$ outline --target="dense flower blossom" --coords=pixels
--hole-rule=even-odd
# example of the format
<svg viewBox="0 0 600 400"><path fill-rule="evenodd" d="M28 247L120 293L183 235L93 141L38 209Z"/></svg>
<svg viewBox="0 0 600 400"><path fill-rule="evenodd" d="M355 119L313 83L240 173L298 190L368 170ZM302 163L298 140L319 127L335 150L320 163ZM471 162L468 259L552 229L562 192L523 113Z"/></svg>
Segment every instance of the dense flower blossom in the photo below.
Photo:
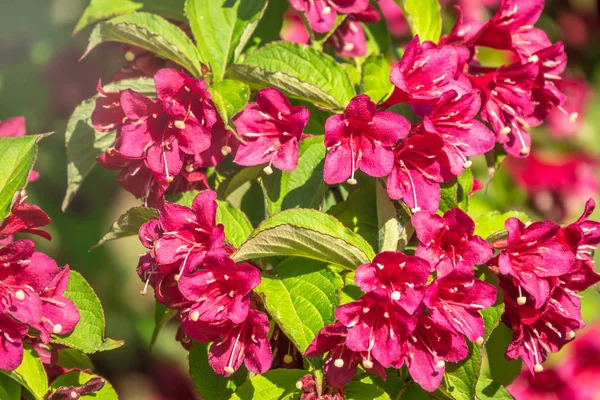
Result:
<svg viewBox="0 0 600 400"><path fill-rule="evenodd" d="M401 200L414 212L425 210L435 212L438 207L441 193L439 184L450 180L454 177L450 171L448 158L444 150L444 141L439 135L431 134L416 134L403 141L394 151L394 165L387 179L387 191L390 198L397 200Z"/></svg>
<svg viewBox="0 0 600 400"><path fill-rule="evenodd" d="M360 23L374 23L379 21L381 17L379 13L375 7L369 5L366 9L360 12L349 14L346 18L334 32L326 42L340 55L347 57L360 57L365 56L367 49L367 42L364 30Z"/></svg>
<svg viewBox="0 0 600 400"><path fill-rule="evenodd" d="M359 169L370 176L381 177L388 175L393 168L394 160L394 154L392 148L399 140L406 137L410 129L410 123L401 115L390 112L376 112L376 106L367 95L359 95L352 99L343 114L338 114L328 118L325 125L325 144L329 151L325 160L324 173L325 181L329 184L336 184L347 180L351 184L356 184L355 173Z"/></svg>
<svg viewBox="0 0 600 400"><path fill-rule="evenodd" d="M305 13L307 19L311 28L316 32L323 33L328 32L334 24L338 13L358 13L365 10L368 6L368 0L290 0L291 5L298 11Z"/></svg>
<svg viewBox="0 0 600 400"><path fill-rule="evenodd" d="M420 242L415 254L429 262L438 272L439 277L445 275L454 270L471 271L474 266L487 262L493 255L493 251L490 245L481 237L474 235L475 223L467 214L458 208L449 210L441 217L435 213L423 211L413 215L411 220L418 238Z"/></svg>
<svg viewBox="0 0 600 400"><path fill-rule="evenodd" d="M317 357L327 352L329 352L323 363L323 369L328 384L335 387L343 387L351 381L356 374L358 365L361 364L367 372L380 375L385 380L385 372L382 366L375 360L369 356L368 351L356 352L351 349L346 345L348 328L340 323L332 325L326 326L320 331L306 350L305 355L311 357Z"/></svg>
<svg viewBox="0 0 600 400"><path fill-rule="evenodd" d="M430 264L426 261L418 257L413 256L409 256L399 252L384 252L379 254L373 259L372 263L362 265L358 267L355 273L355 281L362 291L367 292L383 289L389 294L390 299L401 307L409 314L413 314L422 301L424 293L423 289L429 277L431 270Z"/></svg>
<svg viewBox="0 0 600 400"><path fill-rule="evenodd" d="M298 106L292 106L283 93L276 89L268 88L259 91L256 96L256 102L250 104L240 113L233 120L239 134L246 142L239 145L234 160L237 164L248 166L268 164L264 171L268 174L272 172L271 165L284 171L291 171L296 168L298 160L298 145L309 118L309 111L306 107Z"/></svg>
<svg viewBox="0 0 600 400"><path fill-rule="evenodd" d="M432 319L437 323L457 333L465 335L471 342L475 342L479 345L483 344L484 330L484 323L479 311L489 307L495 303L497 291L495 287L474 277L472 272L454 270L445 276L436 278L428 288L424 303L429 307Z"/></svg>

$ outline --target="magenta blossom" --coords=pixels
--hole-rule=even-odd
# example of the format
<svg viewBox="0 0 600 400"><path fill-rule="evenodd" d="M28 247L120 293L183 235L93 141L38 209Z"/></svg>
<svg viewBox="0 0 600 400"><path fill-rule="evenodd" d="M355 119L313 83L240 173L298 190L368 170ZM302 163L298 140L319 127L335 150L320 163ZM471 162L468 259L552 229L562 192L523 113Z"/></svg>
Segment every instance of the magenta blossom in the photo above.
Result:
<svg viewBox="0 0 600 400"><path fill-rule="evenodd" d="M435 212L438 207L441 193L439 184L450 180L455 176L451 174L447 155L443 152L444 142L440 136L433 134L416 134L403 141L394 151L394 165L387 181L387 190L389 197L395 200L402 200L414 212L425 210Z"/></svg>
<svg viewBox="0 0 600 400"><path fill-rule="evenodd" d="M103 132L109 132L121 127L127 120L127 118L121 106L121 95L122 91L114 92L108 92L103 89L101 80L99 80L96 89L99 95L96 100L95 108L91 116L92 125L96 131Z"/></svg>
<svg viewBox="0 0 600 400"><path fill-rule="evenodd" d="M324 33L328 32L334 24L338 13L358 13L364 11L368 6L369 0L290 0L292 7L305 14L310 26L315 32Z"/></svg>
<svg viewBox="0 0 600 400"><path fill-rule="evenodd" d="M335 324L326 326L320 331L306 350L305 355L309 357L317 357L328 351L328 354L324 361L324 365L323 369L328 384L335 387L343 387L351 381L356 374L358 365L361 364L367 372L379 375L383 379L385 379L385 372L382 366L375 360L368 355L368 352L356 352L347 347L346 343L347 337L347 328L339 322Z"/></svg>
<svg viewBox="0 0 600 400"><path fill-rule="evenodd" d="M561 376L560 371L553 369L544 369L543 371L533 374L527 370L523 370L519 376L510 385L507 389L512 396L516 399L531 400L551 400L574 399L579 399L578 394L582 388L586 388L586 384L573 386L570 381ZM593 400L593 395L588 398Z"/></svg>
<svg viewBox="0 0 600 400"><path fill-rule="evenodd" d="M446 275L454 270L467 271L472 271L474 266L487 262L493 255L492 247L481 237L474 235L475 224L469 216L457 207L446 212L443 217L431 212L418 212L412 216L412 223L415 229L417 237L420 241L415 254L426 260L437 270L439 275Z"/></svg>
<svg viewBox="0 0 600 400"><path fill-rule="evenodd" d="M271 165L284 171L291 171L296 168L298 160L298 145L309 118L309 111L306 107L298 106L292 106L283 93L276 89L268 88L259 91L256 96L256 102L250 104L240 113L233 120L238 133L247 142L241 144L237 150L234 161L240 165L249 166L264 164L268 163L264 170L268 174L272 173Z"/></svg>
<svg viewBox="0 0 600 400"><path fill-rule="evenodd" d="M328 118L325 125L325 144L329 151L325 160L324 173L325 182L329 184L336 184L347 180L351 185L356 183L354 176L356 171L360 170L373 177L382 177L388 175L393 168L394 160L394 154L392 148L400 139L406 138L410 129L410 123L402 116L391 112L376 112L376 104L372 102L368 96L363 94L352 99L343 114L338 114Z"/></svg>
<svg viewBox="0 0 600 400"><path fill-rule="evenodd" d="M554 137L561 138L571 138L576 136L581 130L581 120L585 115L587 110L588 102L592 94L592 89L586 81L580 78L572 76L563 76L561 80L556 83L557 88L566 95L566 100L564 104L551 112L548 119L550 132Z"/></svg>
<svg viewBox="0 0 600 400"><path fill-rule="evenodd" d="M465 335L469 341L482 345L484 340L484 324L483 319L479 311L492 306L496 300L496 288L492 285L475 278L472 272L454 270L445 276L436 278L428 288L424 301L429 308L431 317L437 323L459 334Z"/></svg>
<svg viewBox="0 0 600 400"><path fill-rule="evenodd" d="M5 244L3 240L9 239L8 242L12 241L11 236L16 233L26 233L38 235L48 240L52 240L50 234L38 228L48 225L51 221L47 214L39 207L35 205L26 203L26 197L20 197L12 207L10 215L4 219L0 225L0 245Z"/></svg>
<svg viewBox="0 0 600 400"><path fill-rule="evenodd" d="M28 334L28 329L26 325L18 322L6 314L0 314L0 369L10 371L14 370L22 363L23 355L23 348L22 339Z"/></svg>
<svg viewBox="0 0 600 400"><path fill-rule="evenodd" d="M348 348L356 352L367 353L366 360L373 362L376 361L385 367L401 365L403 361L404 351L401 345L415 327L415 320L402 309L392 302L388 293L383 290L377 290L364 295L356 301L338 307L335 313L336 317L348 330L347 344Z"/></svg>
<svg viewBox="0 0 600 400"><path fill-rule="evenodd" d="M364 30L360 23L374 23L379 21L381 17L379 13L375 7L369 5L363 12L349 14L345 19L329 38L326 43L332 47L340 55L346 57L362 57L366 55L367 49L367 42Z"/></svg>
<svg viewBox="0 0 600 400"><path fill-rule="evenodd" d="M430 264L426 261L418 257L413 256L409 256L399 252L384 252L377 255L371 263L362 265L357 268L355 275L355 281L362 291L367 292L383 289L387 292L391 300L400 306L409 314L413 314L422 301L424 293L423 289L429 277L431 270Z"/></svg>

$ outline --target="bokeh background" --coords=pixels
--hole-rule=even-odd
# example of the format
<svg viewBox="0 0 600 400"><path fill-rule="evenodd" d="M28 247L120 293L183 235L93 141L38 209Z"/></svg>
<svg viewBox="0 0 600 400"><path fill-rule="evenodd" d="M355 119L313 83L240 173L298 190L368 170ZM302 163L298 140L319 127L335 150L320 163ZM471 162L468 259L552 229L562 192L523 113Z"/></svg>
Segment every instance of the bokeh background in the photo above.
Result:
<svg viewBox="0 0 600 400"><path fill-rule="evenodd" d="M0 8L0 120L19 115L26 116L28 133L56 132L42 142L36 168L42 176L27 189L32 202L40 205L54 221L49 229L53 237L52 242L38 241L40 250L79 271L92 283L105 308L108 337L126 340L126 345L116 350L92 356L97 372L110 380L124 400L149 399L195 399L193 386L187 377L187 353L173 340L176 328L168 326L162 331L153 352L147 349L154 325L154 303L152 295L140 296L142 286L135 272L138 255L145 251L135 238L119 240L89 252L91 248L120 214L138 202L117 186L114 173L96 167L65 214L59 209L66 186L66 163L64 141L66 121L75 107L83 100L93 96L98 79L108 82L127 62L119 45L107 44L93 51L86 59L79 61L89 34L89 28L72 37L72 30L87 4L87 0L1 0ZM553 41L563 40L569 57L569 63L563 89L572 97L565 106L566 115L557 110L547 124L534 130L533 155L525 161L507 160L497 172L491 184L486 188L487 169L484 158L475 161L474 172L485 188L473 195L471 204L473 216L491 210L523 210L537 218L549 218L562 222L572 221L580 214L587 199L592 197L599 201L600 123L600 0L555 0L546 2L546 8L538 26L546 30ZM589 326L600 317L600 294L593 288L584 293L583 314ZM409 36L405 22L393 10L388 14L390 27L398 46L405 44ZM454 0L485 19L499 2L494 0ZM454 13L448 1L444 1L444 27L447 32L453 24ZM479 54L490 63L503 64L505 53ZM559 366L568 356L568 349L549 360ZM284 26L284 36L295 21L291 18ZM577 121L571 122L568 114L579 113ZM600 349L596 359L600 365Z"/></svg>

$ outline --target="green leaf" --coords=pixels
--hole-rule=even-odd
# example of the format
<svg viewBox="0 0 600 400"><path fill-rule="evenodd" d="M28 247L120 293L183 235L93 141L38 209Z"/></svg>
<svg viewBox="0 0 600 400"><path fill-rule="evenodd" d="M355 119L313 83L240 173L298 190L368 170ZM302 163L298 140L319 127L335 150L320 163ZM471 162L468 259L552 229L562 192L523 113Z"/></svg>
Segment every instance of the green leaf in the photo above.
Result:
<svg viewBox="0 0 600 400"><path fill-rule="evenodd" d="M291 97L312 102L323 107L341 110L347 105L355 93L346 71L330 57L306 45L297 44L288 42L274 42L266 45L248 56L241 65L235 65L230 68L230 75L234 78L246 82L254 89L258 89L266 87L275 87Z"/></svg>
<svg viewBox="0 0 600 400"><path fill-rule="evenodd" d="M152 350L160 332L175 315L177 315L177 310L173 309L169 309L163 304L157 301L155 304L155 314L154 319L155 323L155 327L152 334L149 345L150 350Z"/></svg>
<svg viewBox="0 0 600 400"><path fill-rule="evenodd" d="M442 22L440 11L440 6L437 0L396 0L397 3L401 5L404 14L414 35L419 35L421 42L428 41L432 41L436 44L439 39L441 34Z"/></svg>
<svg viewBox="0 0 600 400"><path fill-rule="evenodd" d="M95 107L96 98L100 95L96 95L76 107L67 124L65 138L67 161L67 178L68 184L62 207L63 211L67 208L85 179L96 164L96 159L114 143L115 132L96 132L93 128L91 122L91 116ZM148 78L137 78L124 80L104 86L105 91L112 92L129 88L147 95L155 95L155 89L153 80Z"/></svg>
<svg viewBox="0 0 600 400"><path fill-rule="evenodd" d="M99 21L109 19L120 15L132 13L138 11L144 11L150 13L157 14L168 19L178 21L185 21L185 16L183 12L183 8L184 0L171 0L167 1L161 0L91 0L90 4L85 10L82 16L79 20L74 30L73 34L77 33L87 26Z"/></svg>
<svg viewBox="0 0 600 400"><path fill-rule="evenodd" d="M231 400L268 400L283 399L285 396L297 391L296 386L297 381L307 374L307 371L294 369L275 369L267 372L261 375L256 375L241 385L231 398Z"/></svg>
<svg viewBox="0 0 600 400"><path fill-rule="evenodd" d="M5 371L0 369L0 373L3 373L11 378L27 389L34 399L39 400L43 400L44 396L48 390L48 378L42 363L33 349L26 345L24 347L23 360L20 366L15 371ZM15 393L15 389L11 389L11 393Z"/></svg>
<svg viewBox="0 0 600 400"><path fill-rule="evenodd" d="M379 103L383 101L393 90L394 87L389 79L391 68L387 60L382 55L378 54L379 55L373 55L366 59L362 67L362 81L363 93L368 95L374 102Z"/></svg>
<svg viewBox="0 0 600 400"><path fill-rule="evenodd" d="M52 382L52 386L55 390L62 386L67 386L65 387L73 386L77 387L83 385L93 378L97 378L99 376L86 373L82 371L72 371L60 376ZM105 382L103 387L98 391L88 396L97 400L118 400L118 395L110 383L103 378Z"/></svg>
<svg viewBox="0 0 600 400"><path fill-rule="evenodd" d="M352 381L344 387L346 394L346 400L390 400L390 396L381 388L374 384L357 381Z"/></svg>
<svg viewBox="0 0 600 400"><path fill-rule="evenodd" d="M77 350L68 348L58 349L58 360L57 364L64 368L71 369L89 370L93 370L93 365L89 357Z"/></svg>
<svg viewBox="0 0 600 400"><path fill-rule="evenodd" d="M189 373L199 394L205 399L218 400L228 400L235 391L237 387L236 382L244 381L245 373L242 367L229 378L222 375L216 374L208 362L208 344L195 343L189 354Z"/></svg>
<svg viewBox="0 0 600 400"><path fill-rule="evenodd" d="M483 214L475 220L475 235L479 235L485 239L497 232L505 230L505 221L509 218L514 217L519 219L524 222L526 222L530 220L529 216L523 212L515 211L510 211L503 214L498 211L494 211Z"/></svg>
<svg viewBox="0 0 600 400"><path fill-rule="evenodd" d="M492 333L486 344L486 351L490 375L493 380L503 385L507 385L514 381L521 372L522 362L520 359L516 360L507 360L505 356L506 349L512 341L513 333L507 326L501 323Z"/></svg>
<svg viewBox="0 0 600 400"><path fill-rule="evenodd" d="M349 272L343 275L344 286L341 291L341 300L340 304L346 304L350 302L358 300L363 294L363 293L360 289L354 282L355 272Z"/></svg>
<svg viewBox="0 0 600 400"><path fill-rule="evenodd" d="M140 12L120 16L98 24L91 33L88 45L82 59L98 45L105 42L117 42L129 44L145 49L164 59L170 60L182 66L194 76L198 77L202 76L199 55L191 39L178 27L158 15Z"/></svg>
<svg viewBox="0 0 600 400"><path fill-rule="evenodd" d="M251 1L237 0L186 0L185 8L201 59L211 66L215 80L219 80L223 78L228 65L237 60L258 24L267 6L267 0L255 0Z"/></svg>
<svg viewBox="0 0 600 400"><path fill-rule="evenodd" d="M470 168L467 168L461 175L457 177L458 188L457 191L457 198L458 204L461 209L466 212L468 211L469 203L469 195L473 187L473 183L474 181L472 172Z"/></svg>
<svg viewBox="0 0 600 400"><path fill-rule="evenodd" d="M246 242L242 244L232 258L238 262L250 259L274 256L297 256L309 258L331 263L351 269L368 262L374 257L374 252L370 245L362 238L343 226L340 221L331 216L315 210L303 209L293 209L279 213L261 223Z"/></svg>
<svg viewBox="0 0 600 400"><path fill-rule="evenodd" d="M323 136L316 136L299 142L299 156L297 168L290 172L283 172L277 169L272 174L263 177L262 182L267 203L267 212L272 215L284 210L297 207L308 208L318 208L325 194L326 186L323 180L323 171L326 149L323 143Z"/></svg>
<svg viewBox="0 0 600 400"><path fill-rule="evenodd" d="M113 224L109 230L92 249L94 249L108 242L118 239L126 237L138 235L139 230L142 225L150 220L159 216L157 209L141 206L137 206L130 209L119 217L119 219Z"/></svg>
<svg viewBox="0 0 600 400"><path fill-rule="evenodd" d="M217 200L218 206L216 214L216 222L224 225L224 230L227 240L236 247L239 247L242 243L246 241L253 231L252 225L245 214L240 210L229 203L225 201Z"/></svg>
<svg viewBox="0 0 600 400"><path fill-rule="evenodd" d="M378 237L378 246L379 252L390 251L397 251L402 234L405 229L403 224L398 219L398 214L394 203L387 194L386 190L378 180L376 183L376 196L377 218L379 230Z"/></svg>
<svg viewBox="0 0 600 400"><path fill-rule="evenodd" d="M263 298L266 309L286 335L303 354L318 332L326 325L333 323L335 318L334 313L335 309L340 303L340 289L343 283L341 278L328 269L326 263L300 258L288 258L274 268L273 275L263 275L261 283L255 290Z"/></svg>
<svg viewBox="0 0 600 400"><path fill-rule="evenodd" d="M210 89L213 100L218 109L221 116L226 123L230 124L233 117L247 105L250 95L250 89L246 84L238 81L226 79L215 83Z"/></svg>
<svg viewBox="0 0 600 400"><path fill-rule="evenodd" d="M509 394L507 390L502 387L499 383L492 380L484 376L480 376L476 389L477 393L477 399L482 400L512 400L515 398Z"/></svg>
<svg viewBox="0 0 600 400"><path fill-rule="evenodd" d="M441 191L439 207L439 212L443 214L450 209L458 207L458 184L456 179L453 179L452 181L445 183L440 184Z"/></svg>
<svg viewBox="0 0 600 400"><path fill-rule="evenodd" d="M21 400L21 385L15 380L9 377L8 375L0 374L0 400Z"/></svg>
<svg viewBox="0 0 600 400"><path fill-rule="evenodd" d="M79 311L80 315L80 320L78 324L70 334L63 336L53 336L52 342L65 345L72 348L79 350L87 354L115 349L123 345L123 341L119 341L104 338L105 322L104 312L101 303L91 287L85 279L77 271L70 271L69 281L64 296L72 300Z"/></svg>
<svg viewBox="0 0 600 400"><path fill-rule="evenodd" d="M18 191L26 187L29 175L35 161L37 154L37 142L44 136L40 135L28 135L20 137L6 137L0 138L0 223L9 215Z"/></svg>

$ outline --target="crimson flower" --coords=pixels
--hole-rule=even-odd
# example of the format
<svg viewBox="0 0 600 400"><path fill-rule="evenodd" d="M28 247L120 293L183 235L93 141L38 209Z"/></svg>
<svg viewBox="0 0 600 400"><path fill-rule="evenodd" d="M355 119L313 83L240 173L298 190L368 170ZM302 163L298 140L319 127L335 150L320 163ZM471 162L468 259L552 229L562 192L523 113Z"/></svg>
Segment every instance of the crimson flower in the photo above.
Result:
<svg viewBox="0 0 600 400"><path fill-rule="evenodd" d="M454 270L471 271L474 266L487 262L493 255L492 247L481 237L474 235L475 224L469 216L457 207L446 212L443 217L431 212L424 211L414 214L411 220L416 232L417 237L420 242L417 248L415 255L426 260L437 270L439 275L446 275Z"/></svg>
<svg viewBox="0 0 600 400"><path fill-rule="evenodd" d="M422 301L424 293L423 289L429 277L431 270L430 264L426 261L418 257L406 255L400 252L382 252L377 255L371 263L362 265L358 267L355 273L355 281L362 291L367 292L383 289L387 292L391 300L400 306L409 314L413 314Z"/></svg>
<svg viewBox="0 0 600 400"><path fill-rule="evenodd" d="M377 374L383 379L385 379L385 372L382 366L375 360L369 357L368 352L356 352L350 349L346 344L347 336L347 327L338 322L338 323L326 326L321 330L313 340L305 352L305 356L312 357L318 357L328 351L328 354L324 361L324 365L323 369L328 384L335 387L343 387L351 381L356 374L358 365L361 364L367 372Z"/></svg>
<svg viewBox="0 0 600 400"><path fill-rule="evenodd" d="M39 207L35 205L25 203L26 197L20 197L12 207L10 215L4 219L0 225L0 245L2 239L9 237L16 233L26 233L35 234L50 240L51 238L50 234L37 228L43 227L49 224L51 221L47 214Z"/></svg>
<svg viewBox="0 0 600 400"><path fill-rule="evenodd" d="M361 57L366 55L367 49L367 42L364 29L360 23L374 23L379 21L381 17L379 13L375 7L369 5L366 9L360 12L349 14L329 38L326 43L332 47L339 55L346 57Z"/></svg>
<svg viewBox="0 0 600 400"><path fill-rule="evenodd" d="M444 276L436 278L428 288L424 303L429 307L432 319L440 325L457 333L465 335L469 341L482 345L484 334L484 323L479 311L489 307L495 303L497 290L494 286L473 277L473 272L455 270Z"/></svg>
<svg viewBox="0 0 600 400"><path fill-rule="evenodd" d="M437 323L430 317L422 313L418 318L416 326L406 341L406 353L405 357L407 366L412 378L424 389L431 392L435 391L439 386L444 375L446 361L455 362L459 361L467 357L469 351L466 343L463 337L445 328Z"/></svg>
<svg viewBox="0 0 600 400"><path fill-rule="evenodd" d="M337 16L337 12L344 13L357 13L365 10L368 6L368 0L290 0L292 7L300 12L304 12L311 28L314 32L324 33L329 31L334 24Z"/></svg>
<svg viewBox="0 0 600 400"><path fill-rule="evenodd" d="M23 355L23 348L22 339L28 334L28 329L26 325L18 322L10 317L9 315L0 313L0 369L11 371L17 368L22 363Z"/></svg>
<svg viewBox="0 0 600 400"><path fill-rule="evenodd" d="M591 96L592 89L586 81L577 77L567 75L562 77L562 79L556 83L557 88L566 95L566 100L564 104L551 112L548 119L548 122L551 134L556 137L575 137L581 130L581 121L587 109L588 102Z"/></svg>
<svg viewBox="0 0 600 400"><path fill-rule="evenodd" d="M109 132L121 127L127 120L127 118L121 106L121 95L122 91L114 92L108 92L103 89L101 80L99 80L96 89L99 95L96 100L94 111L92 112L91 119L92 125L96 131L103 132Z"/></svg>
<svg viewBox="0 0 600 400"><path fill-rule="evenodd" d="M416 134L403 141L394 151L394 164L387 181L387 190L389 197L395 200L402 200L414 212L425 210L435 212L438 207L441 193L439 183L449 181L454 177L450 172L449 162L444 150L444 141L439 135L431 134Z"/></svg>
<svg viewBox="0 0 600 400"><path fill-rule="evenodd" d="M465 169L470 167L473 163L466 157L484 154L493 149L495 142L495 135L483 124L475 119L481 105L480 93L476 91L460 95L455 91L448 91L442 95L431 113L424 117L422 125L420 125L421 131L439 134L444 139L444 150L449 160L451 172L457 176L463 173Z"/></svg>
<svg viewBox="0 0 600 400"><path fill-rule="evenodd" d="M573 385L570 380L564 378L560 372L554 369L544 369L543 371L533 374L527 370L523 370L519 376L506 388L515 399L548 400L573 399L586 398L592 399L594 396L586 397L579 397L582 389L590 385Z"/></svg>
<svg viewBox="0 0 600 400"><path fill-rule="evenodd" d="M268 163L264 170L268 174L272 173L271 165L284 171L291 171L296 168L298 160L298 145L309 118L309 111L306 107L298 106L292 106L283 93L276 89L268 88L259 91L256 96L256 102L248 104L246 108L234 118L233 122L237 129L238 134L245 139L246 143L239 144L234 161L240 165L249 166L264 164Z"/></svg>
<svg viewBox="0 0 600 400"><path fill-rule="evenodd" d="M402 309L392 302L388 293L383 290L377 290L363 295L356 301L339 306L335 313L336 317L347 329L348 334L346 346L353 351L362 353L366 352L365 360L373 363L376 361L384 367L401 365L403 361L404 351L401 344L415 327L415 320Z"/></svg>
<svg viewBox="0 0 600 400"><path fill-rule="evenodd" d="M329 149L324 166L324 180L329 184L336 184L347 180L351 185L356 183L354 176L358 169L373 177L382 177L388 175L393 168L394 160L394 154L392 148L400 139L406 138L410 129L410 124L403 116L390 112L377 112L375 103L371 101L368 96L363 94L357 96L352 99L343 114L339 114L329 117L325 124L325 146Z"/></svg>

